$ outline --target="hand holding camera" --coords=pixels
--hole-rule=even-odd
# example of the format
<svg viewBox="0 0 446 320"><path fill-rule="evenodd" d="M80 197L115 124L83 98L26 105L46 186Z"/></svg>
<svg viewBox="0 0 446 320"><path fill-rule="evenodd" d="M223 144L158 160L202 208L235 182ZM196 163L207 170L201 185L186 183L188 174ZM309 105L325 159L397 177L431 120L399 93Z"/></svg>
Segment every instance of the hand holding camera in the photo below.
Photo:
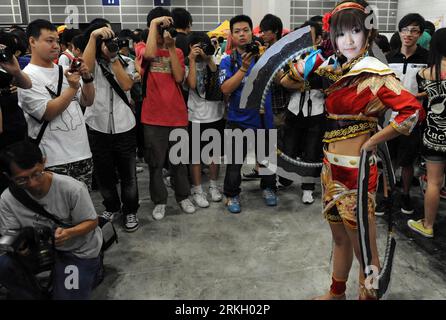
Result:
<svg viewBox="0 0 446 320"><path fill-rule="evenodd" d="M2 44L0 44L0 67L6 71L8 73L13 76L17 76L21 71L20 66L11 49L8 47Z"/></svg>
<svg viewBox="0 0 446 320"><path fill-rule="evenodd" d="M193 61L197 61L196 60L198 56L203 56L204 54L204 53L200 46L200 43L193 45L190 52L189 56L189 60Z"/></svg>
<svg viewBox="0 0 446 320"><path fill-rule="evenodd" d="M69 229L66 229L58 227L56 230L54 235L55 243L56 246L61 246L67 241L70 239L71 239L71 234Z"/></svg>
<svg viewBox="0 0 446 320"><path fill-rule="evenodd" d="M67 80L70 87L71 88L77 90L79 89L80 85L80 79L81 77L79 72L77 72L71 73L69 69L68 69L66 70L65 70L64 74Z"/></svg>

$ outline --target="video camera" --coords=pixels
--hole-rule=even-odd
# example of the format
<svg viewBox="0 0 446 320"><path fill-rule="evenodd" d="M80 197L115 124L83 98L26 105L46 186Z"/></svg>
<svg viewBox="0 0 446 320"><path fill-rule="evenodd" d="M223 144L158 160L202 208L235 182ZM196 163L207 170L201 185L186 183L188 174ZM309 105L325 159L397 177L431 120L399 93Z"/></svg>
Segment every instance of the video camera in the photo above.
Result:
<svg viewBox="0 0 446 320"><path fill-rule="evenodd" d="M22 260L33 272L37 273L49 270L51 269L54 263L54 238L52 230L47 227L42 226L37 228L30 227L26 227L19 230L6 230L0 238L0 252L6 252L14 255Z"/></svg>

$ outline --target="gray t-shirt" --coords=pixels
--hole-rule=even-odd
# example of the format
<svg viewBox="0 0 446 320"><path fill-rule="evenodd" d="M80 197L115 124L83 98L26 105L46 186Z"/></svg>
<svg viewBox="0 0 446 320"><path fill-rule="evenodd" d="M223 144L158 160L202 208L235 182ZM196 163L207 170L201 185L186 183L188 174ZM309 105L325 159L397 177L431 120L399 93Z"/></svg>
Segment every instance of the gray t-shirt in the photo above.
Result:
<svg viewBox="0 0 446 320"><path fill-rule="evenodd" d="M53 173L52 182L48 194L41 199L37 199L30 196L46 209L50 213L54 215L65 223L72 225L77 225L87 220L95 220L97 215L85 184L68 176ZM17 229L29 226L35 227L44 226L50 227L54 232L58 226L52 221L28 209L22 204L6 189L2 194L0 200L0 230ZM102 231L98 226L95 229L84 235L73 238L67 241L61 246L56 248L61 251L68 251L80 258L86 259L98 257L102 244Z"/></svg>

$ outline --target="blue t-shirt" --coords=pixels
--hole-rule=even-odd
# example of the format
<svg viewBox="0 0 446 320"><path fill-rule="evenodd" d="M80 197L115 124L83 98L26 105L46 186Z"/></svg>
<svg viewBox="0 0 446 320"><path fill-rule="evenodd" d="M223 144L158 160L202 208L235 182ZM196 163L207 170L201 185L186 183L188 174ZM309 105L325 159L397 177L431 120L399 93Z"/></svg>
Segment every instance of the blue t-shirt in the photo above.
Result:
<svg viewBox="0 0 446 320"><path fill-rule="evenodd" d="M241 95L245 82L255 64L253 60L241 84L230 96L229 107L227 117L228 122L231 122L239 125L244 128L258 129L262 128L267 129L273 129L273 121L272 104L271 93L268 94L265 105L264 124L262 124L259 112L260 105L253 108L247 108L241 109L240 106ZM238 62L231 66L231 56L227 56L223 58L220 64L220 86L227 80L231 78L239 69L242 64L242 56L237 52L237 60Z"/></svg>

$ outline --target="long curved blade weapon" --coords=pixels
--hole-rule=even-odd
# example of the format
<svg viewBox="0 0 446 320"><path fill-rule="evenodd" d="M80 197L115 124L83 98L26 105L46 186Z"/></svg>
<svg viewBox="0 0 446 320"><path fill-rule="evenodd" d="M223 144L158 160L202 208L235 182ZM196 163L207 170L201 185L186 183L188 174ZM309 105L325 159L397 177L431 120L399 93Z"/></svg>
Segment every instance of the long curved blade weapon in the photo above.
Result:
<svg viewBox="0 0 446 320"><path fill-rule="evenodd" d="M261 108L265 106L266 98L274 81L275 77L280 70L292 60L306 52L312 49L311 27L307 27L299 29L289 34L281 39L268 49L259 59L251 71L245 83L242 93L240 103L240 108Z"/></svg>
<svg viewBox="0 0 446 320"><path fill-rule="evenodd" d="M267 97L276 76L289 62L300 56L313 50L312 45L311 29L310 26L296 30L285 37L281 39L268 49L260 58L253 68L247 79L242 92L240 104L240 108L253 108L264 109ZM278 149L277 154L279 157L279 165L284 168L286 164L291 164L291 167L305 167L309 168L318 167L322 167L322 163L309 163L296 159L291 158ZM287 171L299 171L293 169Z"/></svg>
<svg viewBox="0 0 446 320"><path fill-rule="evenodd" d="M358 179L357 214L358 236L360 245L361 261L364 268L363 272L367 282L368 279L373 281L373 288L377 289L378 299L386 299L390 289L391 274L393 265L393 260L396 247L396 241L393 236L393 223L391 213L392 194L395 184L395 178L387 146L385 143L378 146L378 153L383 162L385 177L388 183L389 189L389 201L390 205L385 209L388 217L388 231L385 255L382 268L377 275L377 267L372 267L372 252L370 242L368 218L368 186L370 169L369 160L372 153L364 151L361 154Z"/></svg>

